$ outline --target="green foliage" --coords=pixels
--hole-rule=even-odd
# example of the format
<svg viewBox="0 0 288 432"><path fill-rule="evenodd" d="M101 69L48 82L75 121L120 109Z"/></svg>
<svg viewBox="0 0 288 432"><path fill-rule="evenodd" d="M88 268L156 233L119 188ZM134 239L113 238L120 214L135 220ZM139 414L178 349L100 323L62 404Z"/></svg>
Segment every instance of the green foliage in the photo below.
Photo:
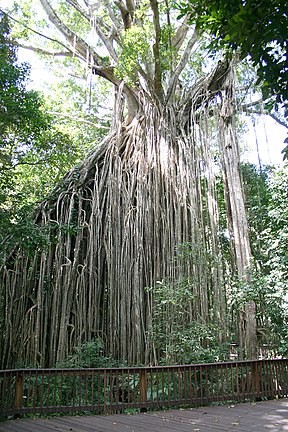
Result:
<svg viewBox="0 0 288 432"><path fill-rule="evenodd" d="M16 165L18 161L26 152L34 142L39 146L41 139L41 134L48 129L48 122L44 114L40 109L42 101L36 92L26 90L27 79L29 72L29 66L26 64L18 65L16 62L17 53L15 48L9 38L9 28L6 16L0 13L0 101L0 113L1 117L0 128L0 140L1 158L0 160L2 171Z"/></svg>
<svg viewBox="0 0 288 432"><path fill-rule="evenodd" d="M230 2L223 0L207 0L203 1L189 0L180 4L182 14L189 13L193 22L196 18L198 29L209 31L215 38L212 48L216 50L220 47L234 51L239 49L242 57L250 56L253 65L257 67L258 81L262 83L262 90L264 99L272 98L273 103L276 108L280 105L284 105L288 115L288 88L287 38L288 18L286 1L254 0L245 1L241 0Z"/></svg>
<svg viewBox="0 0 288 432"><path fill-rule="evenodd" d="M103 341L99 338L95 338L94 340L85 342L79 347L75 349L75 353L67 358L67 359L56 366L61 367L69 368L73 367L88 368L120 367L119 362L114 359L109 355L105 355L104 349L104 345Z"/></svg>
<svg viewBox="0 0 288 432"><path fill-rule="evenodd" d="M1 17L0 46L1 53L0 61L0 169L1 202L9 194L9 190L17 189L19 184L22 195L29 190L23 191L23 184L25 184L25 175L35 177L46 169L51 169L50 177L54 182L73 160L73 144L67 134L62 133L55 129L53 117L46 114L43 109L43 100L39 93L26 88L29 75L29 65L17 63L17 51L9 37L9 27L7 18L3 13ZM24 169L23 165L30 168Z"/></svg>
<svg viewBox="0 0 288 432"><path fill-rule="evenodd" d="M33 217L33 208L27 205L17 209L3 210L0 205L0 265L5 262L7 254L11 253L16 243L27 256L28 257L32 257L35 255L35 251L40 251L47 247L49 238L47 229L36 224Z"/></svg>
<svg viewBox="0 0 288 432"><path fill-rule="evenodd" d="M124 79L129 85L134 85L137 78L137 73L143 64L149 64L153 57L150 50L149 41L151 37L152 28L149 22L142 27L135 25L125 31L122 42L123 47L116 70L117 77Z"/></svg>
<svg viewBox="0 0 288 432"><path fill-rule="evenodd" d="M194 297L191 287L192 281L185 279L176 281L173 285L164 281L158 282L155 287L147 289L153 297L152 326L149 336L154 345L162 364L185 364L210 362L228 359L228 344L220 342L219 337L221 331L217 326L212 323L208 324L200 321L192 317L193 301Z"/></svg>
<svg viewBox="0 0 288 432"><path fill-rule="evenodd" d="M259 346L264 352L267 357L271 357L282 355L287 357L288 351L288 335L287 326L288 322L287 303L287 289L281 286L284 281L279 283L279 276L282 277L277 271L269 274L264 274L258 271L253 274L249 282L235 284L231 292L231 300L229 303L229 309L235 311L244 312L246 303L251 300L255 301L256 309L257 331L257 337ZM278 280L273 279L276 276Z"/></svg>
<svg viewBox="0 0 288 432"><path fill-rule="evenodd" d="M287 288L286 288L288 276L288 202L288 197L287 193L288 187L288 168L287 164L279 169L275 169L269 181L269 189L271 194L271 198L269 202L269 210L268 212L270 220L269 224L263 232L262 234L266 247L266 271L269 275L269 283L278 288L287 297Z"/></svg>
<svg viewBox="0 0 288 432"><path fill-rule="evenodd" d="M254 165L247 164L242 166L242 171L246 197L246 205L250 231L251 246L255 263L255 269L249 282L237 283L234 287L231 294L230 307L242 311L246 302L250 300L254 301L256 305L258 337L260 345L266 344L268 355L288 355L288 334L287 330L288 318L288 293L287 289L288 271L288 229L288 197L287 193L288 179L288 169L287 164L280 168L267 167L259 172Z"/></svg>
<svg viewBox="0 0 288 432"><path fill-rule="evenodd" d="M176 52L175 47L173 47L171 42L174 35L174 30L172 26L168 24L162 26L161 31L161 39L160 46L161 62L162 70L163 72L172 70L174 64L178 57Z"/></svg>
<svg viewBox="0 0 288 432"><path fill-rule="evenodd" d="M125 80L128 84L133 85L137 84L138 73L141 69L146 70L152 66L153 57L151 40L153 40L153 28L152 23L147 20L143 26L133 25L128 29L125 32L122 38L122 50L119 57L119 61L116 67L116 73L118 77ZM164 73L171 70L177 58L177 54L174 47L172 46L171 41L174 34L174 30L172 26L168 24L163 24L161 28L160 53L161 71Z"/></svg>
<svg viewBox="0 0 288 432"><path fill-rule="evenodd" d="M36 225L34 219L34 213L35 201L42 199L68 169L72 167L83 153L67 133L59 131L56 126L55 118L45 112L43 98L39 93L27 89L30 69L27 64L18 64L17 59L17 50L10 35L10 29L7 16L1 13L0 18L0 176L0 259L3 259L11 247L16 244L20 245L28 256L34 251L45 247L48 239L46 230Z"/></svg>
<svg viewBox="0 0 288 432"><path fill-rule="evenodd" d="M84 71L78 59L69 59L64 61L54 59L53 62L46 63L51 69L51 73L55 73L55 79L45 88L47 109L51 112L55 113L54 122L58 130L72 138L77 156L76 158L80 160L103 139L110 127L111 121L111 110L109 110L109 100L111 92L111 87L110 83L100 79L88 71ZM59 70L55 72L55 67Z"/></svg>
<svg viewBox="0 0 288 432"><path fill-rule="evenodd" d="M268 207L271 196L268 186L268 182L272 167L267 166L260 170L254 164L245 163L240 166L242 175L245 197L245 205L247 212L247 217L249 228L250 241L253 257L256 261L258 266L261 266L264 258L263 253L262 243L260 240L259 234L263 231L269 222Z"/></svg>

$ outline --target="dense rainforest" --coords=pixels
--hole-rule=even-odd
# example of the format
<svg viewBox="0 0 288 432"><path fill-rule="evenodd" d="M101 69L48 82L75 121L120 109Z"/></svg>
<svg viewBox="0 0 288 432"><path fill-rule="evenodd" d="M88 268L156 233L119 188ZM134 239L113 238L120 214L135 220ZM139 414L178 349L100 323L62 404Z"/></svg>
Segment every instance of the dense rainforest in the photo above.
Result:
<svg viewBox="0 0 288 432"><path fill-rule="evenodd" d="M269 115L286 128L286 93L281 90L287 80L287 40L280 31L283 25L256 14L265 31L262 42L258 39L249 47L235 32L235 22L245 26L245 19L258 9L252 0L230 9L221 2L188 2L116 0L40 0L40 4L19 0L1 13L0 166L0 348L1 368L24 366L50 367L60 365L97 366L107 364L168 364L224 360L236 355L239 359L288 354L287 317L287 194L288 174L287 161L278 167L241 163L242 141L246 118ZM18 61L19 47L38 53L54 75L49 89L41 94L29 87L29 65ZM270 13L287 19L280 2L270 2Z"/></svg>

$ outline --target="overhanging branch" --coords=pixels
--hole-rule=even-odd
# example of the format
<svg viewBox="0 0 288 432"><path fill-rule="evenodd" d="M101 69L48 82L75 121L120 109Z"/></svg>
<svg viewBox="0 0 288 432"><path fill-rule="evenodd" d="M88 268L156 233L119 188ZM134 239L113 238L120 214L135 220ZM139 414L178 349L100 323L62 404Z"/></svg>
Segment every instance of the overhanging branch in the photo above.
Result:
<svg viewBox="0 0 288 432"><path fill-rule="evenodd" d="M269 116L274 120L280 125L288 129L288 123L284 120L280 119L276 114L263 111L260 112L252 109L246 108L248 109L242 110L249 114L264 115Z"/></svg>
<svg viewBox="0 0 288 432"><path fill-rule="evenodd" d="M106 47L107 50L110 56L115 62L116 64L118 61L118 57L111 41L108 35L107 37L101 27L102 20L101 20L96 17L91 20L91 23L96 32Z"/></svg>
<svg viewBox="0 0 288 432"><path fill-rule="evenodd" d="M53 116L66 118L70 120L75 122L82 123L92 126L96 128L110 130L110 127L97 123L95 123L91 121L66 114L60 112L48 111L47 110L47 114L53 115Z"/></svg>
<svg viewBox="0 0 288 432"><path fill-rule="evenodd" d="M59 51L49 51L42 48L36 47L31 46L20 43L17 43L17 46L22 48L25 49L30 50L39 54L41 54L56 57L72 57L75 55L70 51L61 52Z"/></svg>
<svg viewBox="0 0 288 432"><path fill-rule="evenodd" d="M109 16L114 28L114 32L120 35L122 29L120 23L115 14L112 8L109 0L104 0L104 4L106 9L107 9ZM113 30L112 28L111 30Z"/></svg>
<svg viewBox="0 0 288 432"><path fill-rule="evenodd" d="M269 116L279 124L287 129L288 129L288 123L286 119L282 118L281 118L275 113L270 112L266 110L263 106L263 100L262 98L255 101L251 102L240 106L240 110L249 114L264 115ZM261 106L261 110L257 110L257 107ZM252 108L255 107L255 109Z"/></svg>
<svg viewBox="0 0 288 432"><path fill-rule="evenodd" d="M69 51L71 50L65 45L65 44L58 40L54 38L52 38L44 34L43 34L36 30L31 28L32 27L27 26L20 21L8 14L4 11L1 9L0 9L3 14L4 14L10 19L15 22L19 24L23 27L32 32L40 36L41 37L53 42L54 42L60 45Z"/></svg>
<svg viewBox="0 0 288 432"><path fill-rule="evenodd" d="M106 64L101 56L85 41L68 28L62 21L54 10L51 6L48 0L40 0L41 3L49 19L66 39L72 47L72 52L77 52L80 57L84 61L90 65L93 69L94 73L108 80L113 83L116 83L120 80L117 80L114 74L114 69Z"/></svg>
<svg viewBox="0 0 288 432"><path fill-rule="evenodd" d="M93 52L93 58L97 65L100 66L103 64L103 60L82 38L78 36L66 26L58 16L47 0L40 0L43 8L48 16L49 19L66 39L69 43L73 52L77 52L85 62L87 58L87 53Z"/></svg>

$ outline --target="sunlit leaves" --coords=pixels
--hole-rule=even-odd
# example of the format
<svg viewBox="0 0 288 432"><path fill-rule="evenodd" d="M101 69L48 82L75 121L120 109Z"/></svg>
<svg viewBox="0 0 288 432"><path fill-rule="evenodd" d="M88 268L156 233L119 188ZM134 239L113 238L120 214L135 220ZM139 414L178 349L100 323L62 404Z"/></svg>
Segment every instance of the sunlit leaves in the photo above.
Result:
<svg viewBox="0 0 288 432"><path fill-rule="evenodd" d="M119 57L119 61L116 72L120 78L124 78L127 83L134 84L137 77L137 73L141 67L144 67L152 61L152 55L149 42L152 36L152 28L150 23L146 23L148 24L142 27L135 25L131 26L131 28L127 29L122 39L123 48Z"/></svg>

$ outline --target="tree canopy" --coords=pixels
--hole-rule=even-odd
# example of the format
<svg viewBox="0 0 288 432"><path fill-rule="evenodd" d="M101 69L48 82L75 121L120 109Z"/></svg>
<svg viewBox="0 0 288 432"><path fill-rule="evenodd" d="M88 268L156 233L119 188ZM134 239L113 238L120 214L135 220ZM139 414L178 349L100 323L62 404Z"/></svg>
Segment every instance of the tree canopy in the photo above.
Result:
<svg viewBox="0 0 288 432"><path fill-rule="evenodd" d="M0 144L1 152L0 157L2 186L16 175L16 169L22 165L33 166L40 165L53 167L53 162L59 164L65 153L69 152L69 144L72 151L72 146L67 135L60 133L54 126L54 118L46 112L43 97L36 91L27 89L27 84L29 80L30 66L26 63L19 64L17 60L17 49L15 43L11 38L7 15L1 13L0 46L1 53L0 62L0 80L1 84L0 93L1 114L0 133ZM70 159L67 154L67 161Z"/></svg>
<svg viewBox="0 0 288 432"><path fill-rule="evenodd" d="M0 88L1 118L1 127L0 131L1 147L1 174L13 167L22 162L28 148L31 150L32 143L36 147L43 145L43 133L48 129L49 121L40 108L42 102L40 96L35 92L30 90L26 91L26 85L29 72L29 68L28 64L17 65L17 58L16 47L9 39L9 32L10 32L6 15L0 14L1 21L0 46L1 53L0 62L1 67L0 72L1 88Z"/></svg>
<svg viewBox="0 0 288 432"><path fill-rule="evenodd" d="M43 243L44 237L33 221L36 201L44 198L61 178L79 159L79 150L69 135L58 129L53 116L48 114L43 96L39 92L26 88L29 82L30 68L29 63L19 63L17 46L11 35L10 23L6 14L0 13L0 174L0 218L1 226L0 243L1 247L0 256L1 261L13 243L18 242L28 250L39 242Z"/></svg>

